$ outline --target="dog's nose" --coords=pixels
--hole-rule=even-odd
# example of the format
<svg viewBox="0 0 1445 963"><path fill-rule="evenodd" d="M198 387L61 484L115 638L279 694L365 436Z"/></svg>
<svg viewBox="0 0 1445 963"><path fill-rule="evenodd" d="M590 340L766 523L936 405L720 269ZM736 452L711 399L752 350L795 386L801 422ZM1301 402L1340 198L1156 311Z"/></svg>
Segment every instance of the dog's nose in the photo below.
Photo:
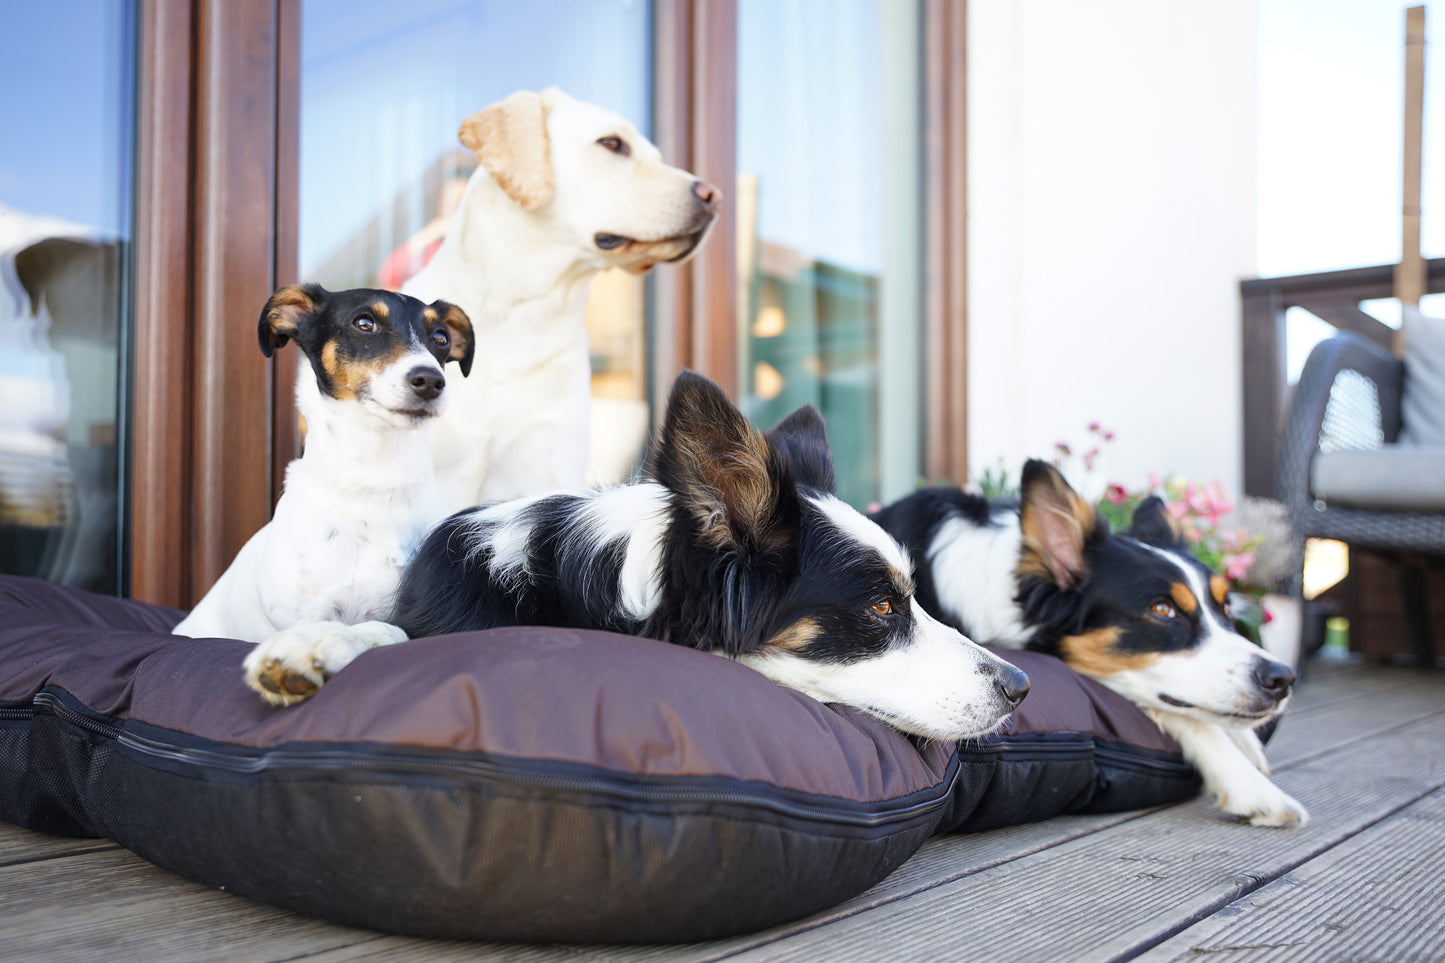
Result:
<svg viewBox="0 0 1445 963"><path fill-rule="evenodd" d="M720 203L720 192L712 185L700 180L695 180L692 185L692 192L708 213L716 213Z"/></svg>
<svg viewBox="0 0 1445 963"><path fill-rule="evenodd" d="M409 373L408 381L416 395L427 401L433 400L439 396L445 386L445 378L441 371L423 366L414 367Z"/></svg>
<svg viewBox="0 0 1445 963"><path fill-rule="evenodd" d="M1028 694L1030 687L1029 679L1024 672L1011 665L1000 671L996 686L1012 708L1016 708Z"/></svg>
<svg viewBox="0 0 1445 963"><path fill-rule="evenodd" d="M1251 670L1251 676L1261 690L1276 699L1280 699L1289 694L1296 679L1296 673L1288 667L1272 660L1256 658Z"/></svg>

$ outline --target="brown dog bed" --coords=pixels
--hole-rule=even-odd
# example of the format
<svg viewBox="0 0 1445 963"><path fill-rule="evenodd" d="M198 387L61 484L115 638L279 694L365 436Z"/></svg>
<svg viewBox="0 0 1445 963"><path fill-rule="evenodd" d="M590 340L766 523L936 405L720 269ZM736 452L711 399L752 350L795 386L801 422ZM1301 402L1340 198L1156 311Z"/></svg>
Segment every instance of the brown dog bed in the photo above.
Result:
<svg viewBox="0 0 1445 963"><path fill-rule="evenodd" d="M960 745L920 744L856 710L819 704L728 660L654 641L574 629L510 628L421 640L368 652L297 708L270 709L243 685L239 668L247 643L168 636L181 612L0 575L0 818L43 831L111 838L160 866L205 883L341 923L422 936L530 941L663 942L707 939L759 929L822 910L868 888L896 868L932 833L982 830L1067 813L1137 808L1189 798L1200 785L1173 745L1132 705L1045 655L1002 653L1030 674L1033 690L1004 732Z"/></svg>

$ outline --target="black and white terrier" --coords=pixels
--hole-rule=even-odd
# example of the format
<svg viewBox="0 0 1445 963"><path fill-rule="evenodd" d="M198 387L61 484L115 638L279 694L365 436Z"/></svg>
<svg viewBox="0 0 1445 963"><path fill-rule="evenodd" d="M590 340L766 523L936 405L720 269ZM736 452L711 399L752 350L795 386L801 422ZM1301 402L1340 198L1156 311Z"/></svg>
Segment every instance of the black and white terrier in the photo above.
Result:
<svg viewBox="0 0 1445 963"><path fill-rule="evenodd" d="M464 311L442 300L426 304L408 296L371 288L332 292L312 283L276 290L262 310L258 328L259 347L267 357L291 340L308 359L312 376L298 377L297 405L307 429L303 456L291 462L272 520L247 541L225 572L174 632L191 637L229 637L259 643L244 662L245 681L269 701L284 705L310 695L323 680L367 647L406 639L393 625L377 621L389 613L402 568L441 514L427 428L446 402L444 364L455 360L465 376L473 359L473 329Z"/></svg>

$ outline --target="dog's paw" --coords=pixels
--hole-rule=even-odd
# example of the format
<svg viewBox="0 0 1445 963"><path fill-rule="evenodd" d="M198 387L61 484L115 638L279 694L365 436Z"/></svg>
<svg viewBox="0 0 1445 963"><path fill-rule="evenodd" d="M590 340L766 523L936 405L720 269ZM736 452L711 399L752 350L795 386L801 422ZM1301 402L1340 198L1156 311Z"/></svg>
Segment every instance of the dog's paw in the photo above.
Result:
<svg viewBox="0 0 1445 963"><path fill-rule="evenodd" d="M1268 827L1304 827L1308 821L1308 813L1302 805L1266 779L1260 778L1260 785L1217 793L1218 806L1225 812L1236 816L1253 826Z"/></svg>
<svg viewBox="0 0 1445 963"><path fill-rule="evenodd" d="M336 622L319 622L305 623L278 632L259 643L242 663L245 683L269 703L280 706L292 705L315 694L328 679L370 648L406 641L406 634L394 625L375 621L352 625Z"/></svg>

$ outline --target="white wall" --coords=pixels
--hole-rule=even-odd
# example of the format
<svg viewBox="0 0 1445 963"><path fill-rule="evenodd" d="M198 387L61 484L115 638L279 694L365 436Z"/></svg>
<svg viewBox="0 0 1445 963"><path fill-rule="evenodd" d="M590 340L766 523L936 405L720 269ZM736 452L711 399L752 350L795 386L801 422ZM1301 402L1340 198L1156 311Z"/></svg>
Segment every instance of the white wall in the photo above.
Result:
<svg viewBox="0 0 1445 963"><path fill-rule="evenodd" d="M1176 472L1201 481L1220 480L1236 495L1242 481L1238 279L1254 275L1256 260L1256 5L1254 0L1219 0L1189 4L1169 0L969 0L969 459L975 474L1003 458L1014 479L1025 456L1052 456L1055 441L1083 442L1092 419L1117 433L1090 487L1112 480L1140 486L1151 472Z"/></svg>

